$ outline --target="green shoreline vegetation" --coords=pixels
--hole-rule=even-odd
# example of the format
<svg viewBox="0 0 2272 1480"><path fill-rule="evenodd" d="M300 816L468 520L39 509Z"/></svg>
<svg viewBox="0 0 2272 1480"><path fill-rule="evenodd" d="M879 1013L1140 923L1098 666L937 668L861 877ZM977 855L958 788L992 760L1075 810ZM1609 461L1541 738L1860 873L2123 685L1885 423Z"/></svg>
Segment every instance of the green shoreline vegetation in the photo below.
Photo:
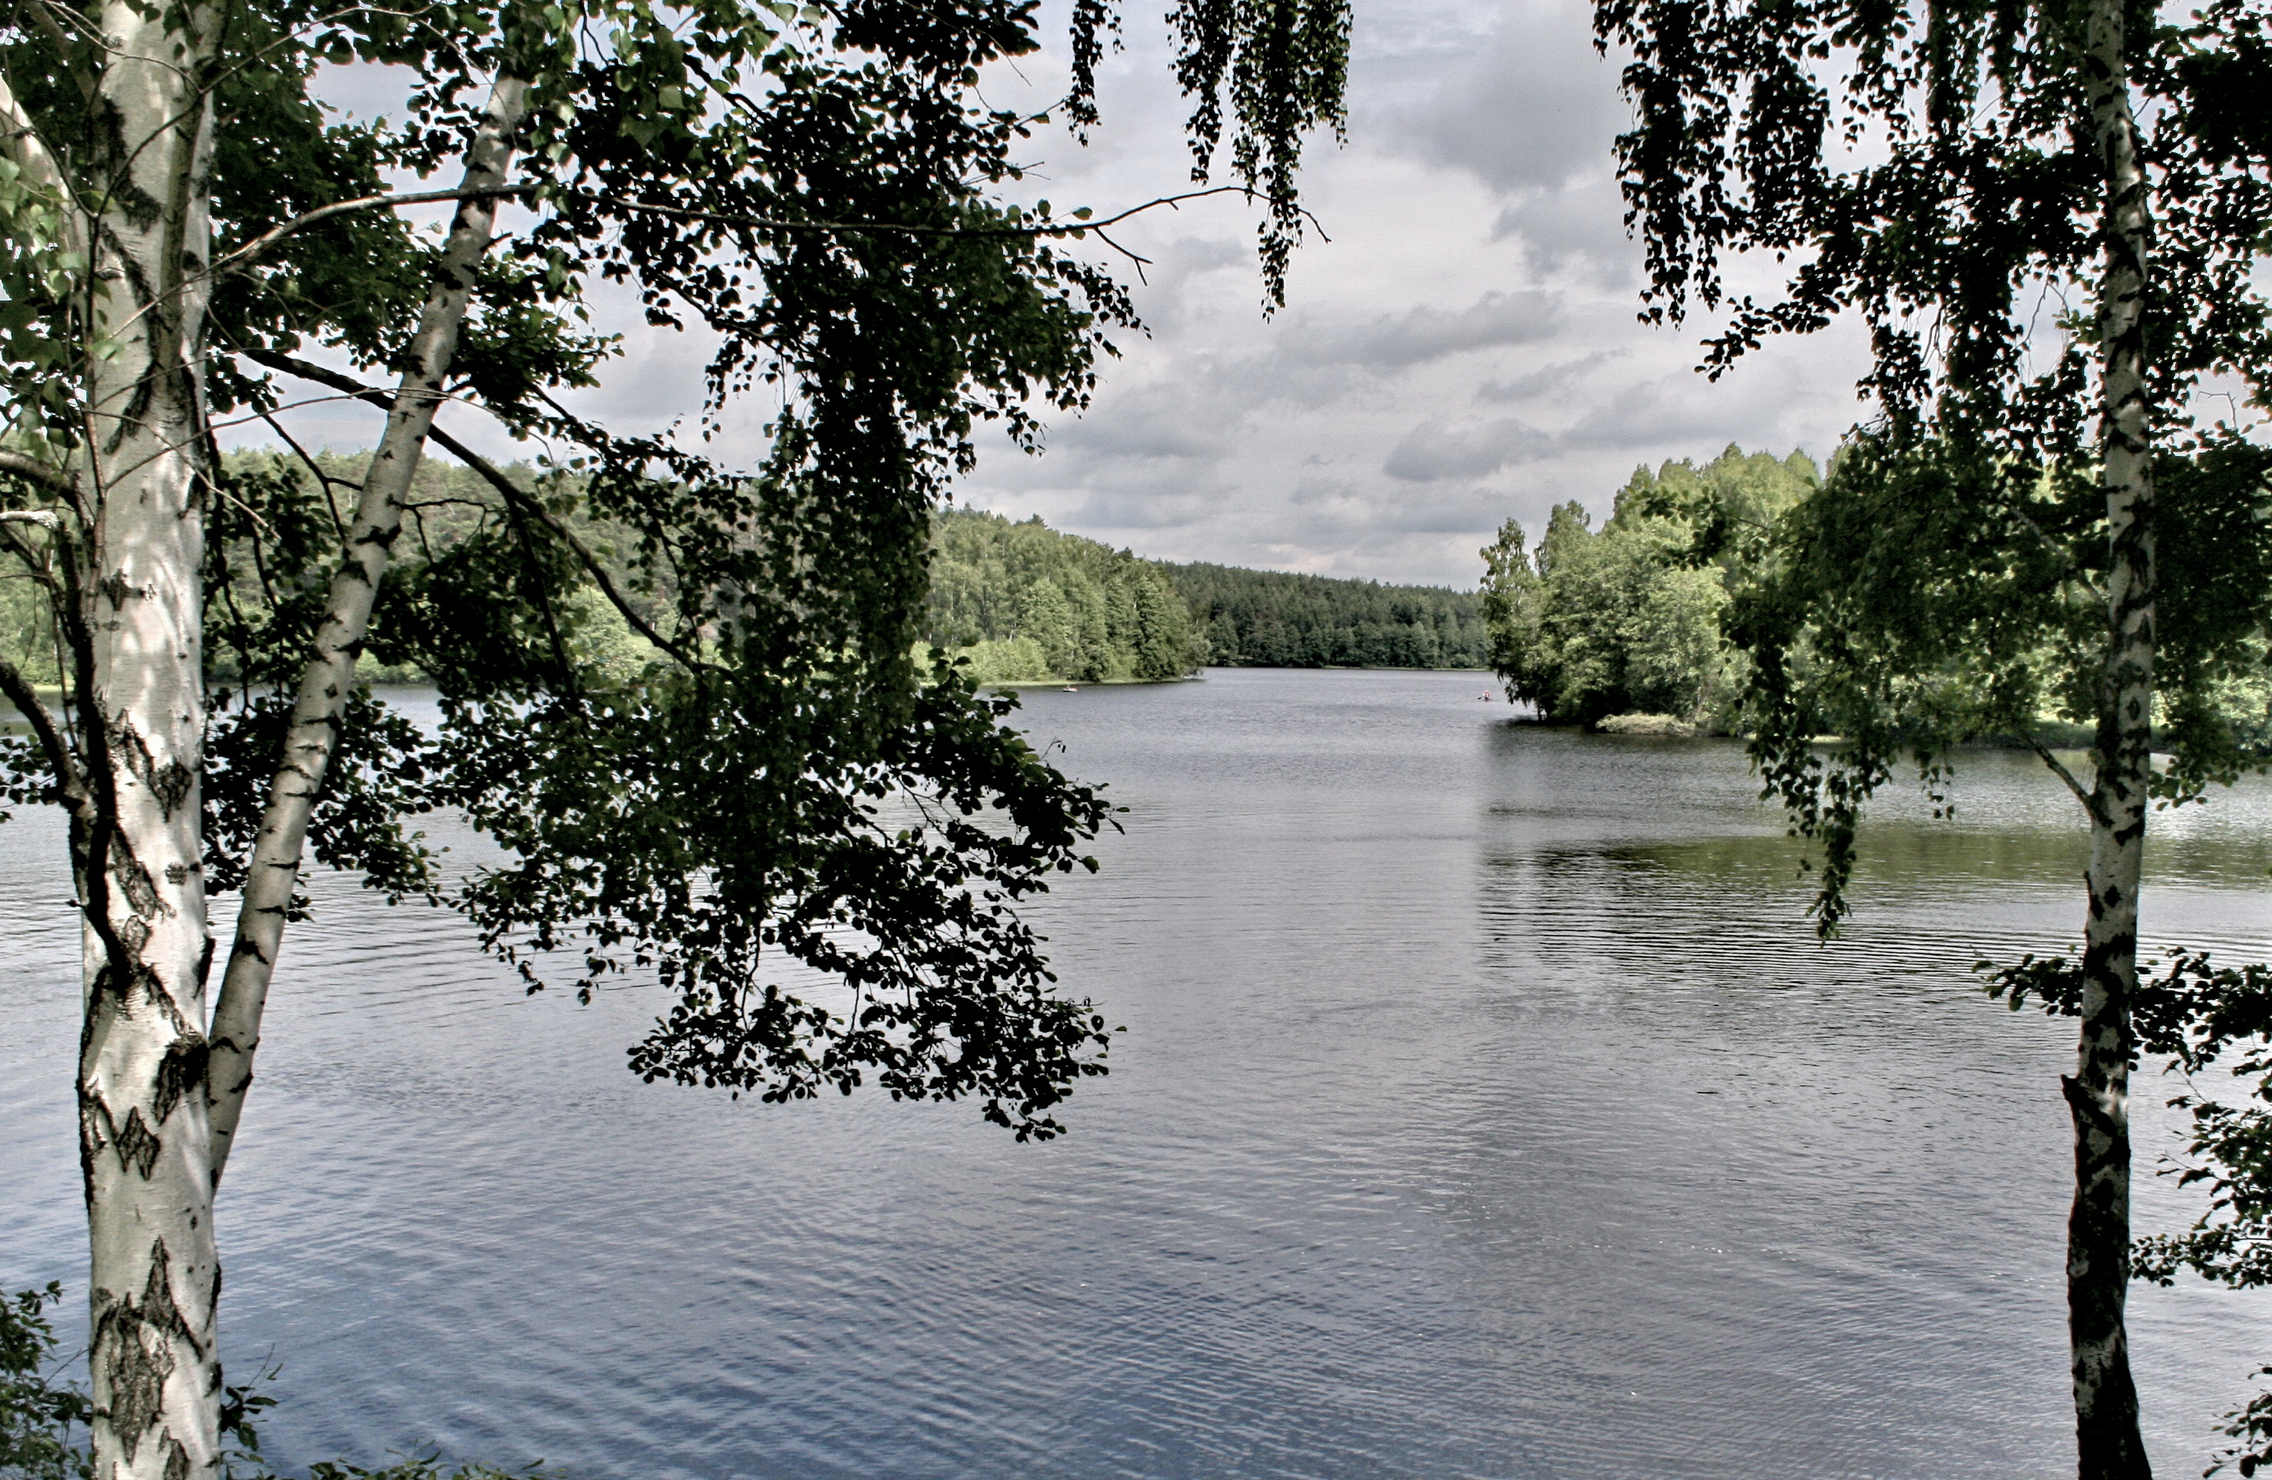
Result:
<svg viewBox="0 0 2272 1480"><path fill-rule="evenodd" d="M1617 734L1747 736L1755 729L1751 689L1761 622L1793 600L1784 589L1849 494L1832 485L1842 457L1821 468L1802 450L1781 458L1731 445L1709 464L1683 460L1635 469L1599 530L1577 501L1556 505L1535 548L1512 518L1482 555L1486 569L1479 600L1488 630L1489 661L1512 701L1533 705L1537 722ZM2261 663L2223 678L2209 691L2214 710L2252 747L2272 746L2272 669ZM2077 751L2092 744L2092 729L2048 693L2025 732L1972 734L1969 745ZM1810 674L1822 659L1809 638L1783 660ZM2157 700L2157 724L2166 727L2171 718ZM1833 744L1842 737L1823 733L1814 740ZM2057 666L2047 649L2038 666Z"/></svg>
<svg viewBox="0 0 2272 1480"><path fill-rule="evenodd" d="M1064 682L1160 682L1184 677L1208 661L1204 641L1194 629L1189 612L1161 566L1091 540L1056 532L1035 518L1018 524L1003 517L965 508L947 508L933 518L930 592L924 638L963 657L977 682L989 684Z"/></svg>
<svg viewBox="0 0 2272 1480"><path fill-rule="evenodd" d="M1020 521L965 507L948 507L934 516L929 606L922 638L968 661L974 680L990 686L1163 682L1190 676L1203 666L1486 669L1491 651L1479 593L1201 563L1161 563L1048 527L1038 517ZM450 549L495 516L495 499L476 473L438 458L420 465L403 538L433 553ZM579 661L628 677L658 654L597 591L582 586L566 598L572 619L564 636ZM0 655L44 691L60 683L46 600L27 578L0 581ZM669 593L641 589L615 550L622 532L579 518L574 527L635 608L660 617ZM422 671L388 652L382 624L356 670L365 682L423 683ZM215 616L225 628L230 610L250 615L305 596L295 589L267 590L242 573ZM368 453L323 451L313 457L342 508L353 499ZM306 464L276 449L227 453L227 465L307 481ZM227 643L209 643L208 669L223 684L239 678ZM517 483L533 489L537 471L519 462L502 470Z"/></svg>
<svg viewBox="0 0 2272 1480"><path fill-rule="evenodd" d="M964 657L981 684L1155 682L1187 676L1202 666L1444 668L1483 669L1488 651L1480 597L1474 593L1198 563L1161 563L1050 528L1037 517L1018 522L971 508L948 508L935 516L927 639Z"/></svg>
<svg viewBox="0 0 2272 1480"><path fill-rule="evenodd" d="M1502 678L1511 701L1530 703L1541 721L1622 733L1735 734L1747 659L1727 644L1724 627L1735 592L1758 577L1774 522L1820 487L1821 470L1804 452L1747 454L1733 444L1702 468L1687 460L1636 469L1598 531L1581 503L1556 505L1534 550L1517 520L1509 519L1482 555L1487 567L1480 599L1489 635L1490 665Z"/></svg>

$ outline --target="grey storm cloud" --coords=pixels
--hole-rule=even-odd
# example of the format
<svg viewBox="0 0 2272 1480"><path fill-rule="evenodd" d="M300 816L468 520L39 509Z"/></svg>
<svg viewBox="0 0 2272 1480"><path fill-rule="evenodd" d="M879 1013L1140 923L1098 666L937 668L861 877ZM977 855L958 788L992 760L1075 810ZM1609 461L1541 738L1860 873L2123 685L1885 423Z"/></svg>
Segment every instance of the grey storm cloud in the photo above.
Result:
<svg viewBox="0 0 2272 1480"><path fill-rule="evenodd" d="M1560 189L1529 192L1501 209L1492 229L1493 240L1519 240L1534 267L1542 271L1577 270L1605 286L1622 286L1637 280L1643 249L1627 235L1623 222L1623 202L1614 181L1603 177Z"/></svg>
<svg viewBox="0 0 2272 1480"><path fill-rule="evenodd" d="M1187 324L1190 308L1188 290L1194 279L1225 269L1248 269L1253 261L1253 252L1243 241L1184 235L1162 248L1153 248L1141 282L1134 290L1134 298L1147 330L1154 334L1178 331Z"/></svg>
<svg viewBox="0 0 2272 1480"><path fill-rule="evenodd" d="M1410 483L1483 477L1508 466L1542 457L1554 450L1555 438L1516 418L1501 418L1479 423L1452 424L1433 417L1414 427L1388 455L1382 470L1390 476Z"/></svg>
<svg viewBox="0 0 2272 1480"><path fill-rule="evenodd" d="M1133 388L1111 398L1110 415L1085 418L1062 417L1053 424L1049 441L1053 455L1062 454L1084 459L1211 459L1223 454L1234 426L1214 409L1198 403L1206 400L1203 390L1189 383L1171 381Z"/></svg>
<svg viewBox="0 0 2272 1480"><path fill-rule="evenodd" d="M1774 444L1787 434L1784 425L1792 388L1785 375L1734 376L1715 385L1691 374L1679 374L1627 385L1564 430L1558 441L1570 449L1636 449L1667 445L1686 446L1708 459L1732 441L1757 449Z"/></svg>
<svg viewBox="0 0 2272 1480"><path fill-rule="evenodd" d="M1290 332L1278 351L1281 356L1301 363L1338 362L1381 372L1402 370L1466 352L1548 340L1562 328L1562 300L1557 293L1533 291L1511 293L1492 291L1461 311L1421 305L1400 315L1384 315L1366 324L1344 326L1304 323Z"/></svg>
<svg viewBox="0 0 2272 1480"><path fill-rule="evenodd" d="M1579 358L1557 362L1525 375L1506 380L1494 379L1481 384L1475 391L1475 400L1485 403L1508 404L1559 396L1573 390L1587 372L1604 363L1625 357L1629 351L1619 348L1600 351Z"/></svg>
<svg viewBox="0 0 2272 1480"><path fill-rule="evenodd" d="M1590 6L1570 0L1501 0L1490 39L1439 62L1424 99L1395 110L1392 137L1403 152L1472 175L1502 199L1491 239L1520 241L1533 269L1543 272L1571 271L1604 286L1623 288L1633 280L1639 258L1622 227L1624 207L1615 184L1614 140L1632 124L1630 110L1618 91L1620 61L1594 51Z"/></svg>

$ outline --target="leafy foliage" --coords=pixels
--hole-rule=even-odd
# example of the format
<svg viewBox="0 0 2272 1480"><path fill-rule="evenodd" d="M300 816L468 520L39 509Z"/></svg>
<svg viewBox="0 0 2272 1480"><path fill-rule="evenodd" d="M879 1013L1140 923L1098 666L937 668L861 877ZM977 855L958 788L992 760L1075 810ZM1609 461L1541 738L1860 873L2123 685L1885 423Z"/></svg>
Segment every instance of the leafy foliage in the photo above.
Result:
<svg viewBox="0 0 2272 1480"><path fill-rule="evenodd" d="M1695 302L1727 313L1705 356L1715 376L1776 333L1809 332L1852 310L1870 325L1875 365L1865 384L1883 418L1840 460L1828 489L1792 522L1779 580L1736 614L1737 639L1756 659L1753 755L1804 831L1824 843L1822 921L1838 919L1857 809L1889 777L1902 736L1929 779L1953 739L2028 734L2047 713L2086 724L2097 692L2086 653L2103 649L2106 524L2093 477L2092 326L2074 315L2049 360L2035 347L2043 303L2092 278L2105 244L2102 174L2078 72L2077 12L2030 4L1916 12L1825 0L1760 9L1739 1L1604 0L1598 34L1634 51L1624 82L1640 118L1619 144L1627 203L1650 253L1646 318L1678 321ZM2232 773L2254 745L2233 691L2262 653L2262 450L2231 429L2191 430L2192 390L2209 373L2233 374L2260 396L2272 369L2258 264L2272 191L2260 114L2267 15L2246 0L2220 0L2182 22L2131 6L2133 79L2159 206L2147 406L2166 453L2158 464L2163 712L2178 732L2177 795ZM1765 302L1726 290L1724 261L1752 249L1795 260L1784 297ZM1826 757L1811 742L1827 731L1849 742Z"/></svg>
<svg viewBox="0 0 2272 1480"><path fill-rule="evenodd" d="M44 1308L61 1300L61 1285L52 1282L42 1289L27 1289L0 1299L0 1480L82 1480L92 1474L91 1458L83 1445L72 1442L74 1429L83 1433L90 1420L90 1402L83 1390L49 1376L57 1340Z"/></svg>
<svg viewBox="0 0 2272 1480"><path fill-rule="evenodd" d="M1050 530L1037 518L1018 523L976 510L948 508L935 516L926 638L945 647L965 651L978 681L1162 679L1181 677L1202 662L1187 609L1161 566L1099 543Z"/></svg>
<svg viewBox="0 0 2272 1480"><path fill-rule="evenodd" d="M2141 978L2133 996L2134 1052L2167 1056L2187 1086L2167 1102L2190 1116L2187 1152L2193 1160L2167 1167L2183 1185L2203 1185L2209 1205L2188 1232L2143 1238L2134 1246L2134 1274L2167 1286L2182 1269L2237 1288L2272 1287L2272 966L2216 967L2206 953L2172 951L2159 978ZM2002 969L1983 961L1988 993L2018 1011L2032 999L2050 1014L2080 1016L2087 980L2078 962L2030 956ZM2236 1442L2209 1474L2232 1462L2245 1477L2272 1463L2272 1394L2262 1394L2228 1417L2222 1433ZM2238 1104L2198 1088L2192 1078L2220 1065L2247 1087Z"/></svg>
<svg viewBox="0 0 2272 1480"><path fill-rule="evenodd" d="M204 789L209 886L242 882L296 687L344 549L357 470L292 444L284 420L302 385L382 403L430 287L436 245L394 212L350 205L457 164L496 76L529 83L513 188L524 214L481 261L446 392L546 452L533 466L494 469L439 432L465 468L421 479L370 622L368 664L428 676L443 693L440 734L421 729L366 687L351 696L309 838L317 862L363 871L376 889L450 903L537 988L564 951L579 992L629 972L657 976L675 1000L631 1058L639 1073L787 1098L875 1079L894 1095L969 1096L1021 1137L1058 1131L1048 1111L1081 1076L1102 1072L1103 1021L1060 997L1016 905L1077 866L1109 809L1035 756L1008 725L1010 705L921 653L931 516L989 420L1033 450L1042 414L1084 406L1110 329L1135 322L1119 283L1080 253L1090 215L1007 201L1040 119L986 105L981 70L1037 47L1029 0L651 6L640 0L324 9L273 1L229 10L215 65L214 296L205 376L215 417L267 420L291 452L210 461L206 590L212 711ZM1195 7L1177 21L1202 122L1200 172L1227 130L1231 176L1266 206L1265 266L1274 295L1300 224L1292 172L1306 130L1337 123L1346 8L1328 0L1294 14ZM649 324L707 336L706 435L734 395L761 387L778 407L758 466L726 467L689 435L615 432L565 410L562 394L595 383L616 351L591 297L603 283L628 288ZM49 361L78 332L73 281L41 213L76 206L31 193L4 180L10 442L68 471L86 411ZM79 86L103 61L83 36L60 48L21 9L0 20L8 85L72 177L100 193L106 134ZM463 809L507 851L508 862L454 885L411 827L433 808ZM412 79L399 108L372 122L338 118L310 90L317 68L358 62ZM58 612L76 611L70 524L13 525L7 541ZM1136 667L1183 666L1179 602L1140 600ZM56 747L15 740L6 753L10 794L32 800L60 786ZM4 480L11 507L52 505L54 487L21 473ZM1100 6L1076 14L1077 50L1117 23ZM837 985L791 989L781 965L818 970ZM31 656L43 640L35 619L2 634ZM1089 73L1080 74L1070 115L1094 122ZM67 653L64 740L81 681Z"/></svg>
<svg viewBox="0 0 2272 1480"><path fill-rule="evenodd" d="M2032 347L2046 297L2095 278L2104 243L2103 176L2081 77L2081 8L2012 2L1927 10L1844 1L1606 0L1597 9L1598 36L1633 52L1623 83L1638 109L1637 127L1618 141L1629 217L1648 249L1647 319L1678 321L1693 303L1726 311L1727 324L1706 343L1706 366L1717 375L1773 334L1812 332L1847 310L1869 323L1875 364L1865 386L1897 420L1933 407L1982 441L2053 458L2087 451L2091 437L2086 358L2094 345L2080 320L2047 365ZM2217 0L2184 17L2128 7L2129 54L2161 216L2153 287L2154 415L2165 430L2188 416L2187 389L2218 368L2263 385L2265 301L2253 274L2272 191L2261 119L2267 15L2252 0ZM1765 303L1726 287L1725 260L1755 249L1794 261L1784 296Z"/></svg>
<svg viewBox="0 0 2272 1480"><path fill-rule="evenodd" d="M1739 601L1735 624L1754 661L1752 756L1797 827L1824 847L1819 927L1837 926L1861 811L1906 749L1938 803L1955 739L1999 732L2030 741L2074 792L2092 833L2077 1073L2062 1081L2075 1128L2076 1179L2067 1274L2079 1465L2094 1480L2148 1474L2124 1327L2129 1245L2127 1083L2145 830L2152 805L2187 799L2256 758L2224 684L2248 685L2263 656L2262 587L2245 584L2261 543L2264 468L2233 397L2230 421L2213 423L2195 393L2220 376L2261 409L2272 386L2263 222L2272 211L2272 138L2260 126L2267 79L2264 0L2214 0L2185 16L2131 0L1993 0L1970 7L1849 0L1600 0L1596 37L1631 52L1623 82L1638 119L1618 143L1625 198L1649 254L1643 318L1678 322L1694 304L1722 315L1704 364L1716 376L1775 334L1811 332L1850 312L1868 326L1875 422L1793 530L1787 566ZM2078 778L2036 732L2046 709L2091 723L2090 779ZM1771 254L1785 282L1764 300L1728 287L1730 258ZM2160 659L2163 619L2179 632L2169 665ZM2178 763L2157 776L2154 753L2175 744ZM2233 610L2200 609L2219 590Z"/></svg>
<svg viewBox="0 0 2272 1480"><path fill-rule="evenodd" d="M1484 667L1484 634L1479 602L1474 594L1433 587L1386 585L1377 582L1196 563L1165 566L1204 634L1209 662L1223 666L1465 668Z"/></svg>
<svg viewBox="0 0 2272 1480"><path fill-rule="evenodd" d="M1772 520L1810 494L1820 477L1813 462L1799 451L1782 460L1730 447L1705 467L1667 461L1657 472L1639 468L1617 497L1612 516L1597 533L1576 501L1555 507L1536 551L1527 550L1525 532L1511 519L1485 551L1483 608L1491 640L1491 661L1514 701L1531 703L1548 722L1589 724L1631 713L1666 716L1698 730L1725 731L1735 724L1735 696L1744 672L1723 648L1723 627L1731 591L1755 579Z"/></svg>
<svg viewBox="0 0 2272 1480"><path fill-rule="evenodd" d="M9 657L55 648L60 711L34 689L38 668L0 662L0 684L31 732L0 740L0 795L69 806L71 862L105 966L87 994L91 1043L142 982L165 1056L125 1049L81 1107L115 1090L163 1125L188 1095L210 1110L166 1128L167 1163L209 1199L234 1135L302 848L388 893L449 903L529 982L659 979L670 1001L631 1063L642 1074L790 1099L874 1079L896 1097L969 1098L1021 1139L1060 1132L1050 1109L1103 1064L1103 1018L1060 995L1017 906L1078 866L1110 809L1039 759L953 665L919 651L931 517L989 421L1034 451L1042 417L1086 405L1110 332L1135 325L1122 285L1087 254L1093 214L1013 201L1039 118L988 104L983 74L1037 48L1033 1L454 0L406 9L279 0L128 8L150 57L116 41L118 9L35 0L0 15L0 550L45 599L48 626L8 619ZM1327 0L1299 9L1198 6L1181 17L1203 171L1227 132L1233 192L1264 206L1264 272L1275 298L1300 220L1291 170L1310 127L1339 123L1346 6ZM211 1279L167 1329L102 1264L136 1209L90 1180L98 1291L130 1334L96 1344L95 1391L156 1390L173 1470L199 1470L220 1392ZM691 424L623 431L568 409L620 349L603 311L623 302L704 345L706 395ZM293 442L288 415L309 386L389 411L366 486ZM437 807L465 812L505 856L464 881L445 878L412 825ZM318 69L350 67L408 90L372 122L340 118L318 98ZM428 420L439 403L543 450L531 469L498 470ZM365 656L440 688L438 733L347 678ZM236 886L244 907L209 1015L204 891ZM710 455L730 402L756 391L770 409L751 465ZM105 1470L152 1446L107 1398L94 1432ZM292 456L221 458L215 431L264 421ZM208 1381L158 1383L143 1359L147 1334L203 1364ZM401 490L431 443L471 475ZM1083 0L1073 27L1090 60L1111 11ZM453 225L420 231L396 208L448 201ZM137 324L117 375L96 324ZM1094 121L1091 71L1079 68L1070 113ZM209 1254L209 1204L175 1207ZM100 273L71 248L100 242Z"/></svg>
<svg viewBox="0 0 2272 1480"><path fill-rule="evenodd" d="M1755 763L1802 833L1822 847L1817 916L1826 930L1844 917L1856 830L1868 797L1909 763L1936 794L1951 774L1954 747L1981 740L2052 748L2094 725L2101 697L2096 657L2105 642L2106 511L2096 484L1938 439L1919 444L1866 434L1845 447L1820 491L1785 514L1777 526L1760 577L1737 594L1728 634L1752 665L1741 713ZM2165 456L2155 468L2163 526L2157 743L2171 758L2153 783L2166 803L2200 801L2207 787L2272 758L2272 521L2272 451L2230 438L2194 457ZM1817 744L1820 735L1840 737L1834 751Z"/></svg>

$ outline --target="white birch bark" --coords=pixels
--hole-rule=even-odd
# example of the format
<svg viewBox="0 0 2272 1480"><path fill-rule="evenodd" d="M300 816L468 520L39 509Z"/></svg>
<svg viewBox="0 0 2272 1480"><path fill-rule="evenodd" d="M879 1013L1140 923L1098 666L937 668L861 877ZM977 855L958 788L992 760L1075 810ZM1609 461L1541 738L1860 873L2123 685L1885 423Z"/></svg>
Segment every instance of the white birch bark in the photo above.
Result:
<svg viewBox="0 0 2272 1480"><path fill-rule="evenodd" d="M2068 1294L2080 1474L2084 1480L2145 1480L2150 1474L2126 1343L2125 1306L2129 1272L2131 1151L2127 1110L2129 1060L2134 1042L2129 1006L2136 985L2139 905L2151 766L2155 631L2154 498L2144 325L2151 239L2149 198L2128 82L2122 0L2089 0L2081 59L2094 138L2105 173L2104 262L2097 303L2102 479L2109 520L2108 639L2096 736L2083 1013L2076 1073L2063 1081L2075 1136L2076 1189L2069 1227Z"/></svg>
<svg viewBox="0 0 2272 1480"><path fill-rule="evenodd" d="M368 469L341 569L334 579L313 655L300 681L283 756L272 782L242 896L238 923L212 1025L213 1058L207 1082L214 1142L213 1169L217 1178L233 1144L252 1075L262 1016L314 806L333 756L375 596L401 526L403 507L449 373L479 259L491 243L497 200L484 196L461 200L382 438ZM491 190L504 185L525 106L526 82L501 76L494 85L483 122L469 148L462 186L468 190Z"/></svg>
<svg viewBox="0 0 2272 1480"><path fill-rule="evenodd" d="M221 1373L214 1333L219 1272L212 1220L210 1142L205 1100L204 976L209 957L201 860L199 781L202 760L201 603L205 432L200 372L205 327L211 122L207 96L215 17L208 7L113 2L99 16L108 51L99 90L113 126L87 182L94 282L88 317L86 463L95 503L81 597L87 632L77 716L95 805L80 867L85 907L85 1009L78 1077L82 1161L89 1218L94 1471L101 1480L202 1480L217 1473Z"/></svg>

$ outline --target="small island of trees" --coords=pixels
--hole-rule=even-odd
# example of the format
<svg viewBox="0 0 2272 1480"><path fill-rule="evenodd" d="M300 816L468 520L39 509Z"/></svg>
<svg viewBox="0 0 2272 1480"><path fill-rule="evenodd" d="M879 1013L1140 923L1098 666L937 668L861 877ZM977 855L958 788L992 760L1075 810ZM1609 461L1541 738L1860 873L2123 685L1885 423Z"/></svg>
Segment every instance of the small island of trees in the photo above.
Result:
<svg viewBox="0 0 2272 1480"><path fill-rule="evenodd" d="M1489 636L1489 663L1504 679L1510 700L1529 703L1548 722L1708 733L1732 733L1744 658L1726 646L1722 628L1734 587L1756 576L1773 520L1807 498L1821 482L1820 468L1801 450L1780 458L1731 446L1701 469L1686 460L1635 470L1599 531L1580 502L1557 504L1535 549L1528 548L1524 529L1511 518L1483 553L1487 571L1481 601Z"/></svg>

